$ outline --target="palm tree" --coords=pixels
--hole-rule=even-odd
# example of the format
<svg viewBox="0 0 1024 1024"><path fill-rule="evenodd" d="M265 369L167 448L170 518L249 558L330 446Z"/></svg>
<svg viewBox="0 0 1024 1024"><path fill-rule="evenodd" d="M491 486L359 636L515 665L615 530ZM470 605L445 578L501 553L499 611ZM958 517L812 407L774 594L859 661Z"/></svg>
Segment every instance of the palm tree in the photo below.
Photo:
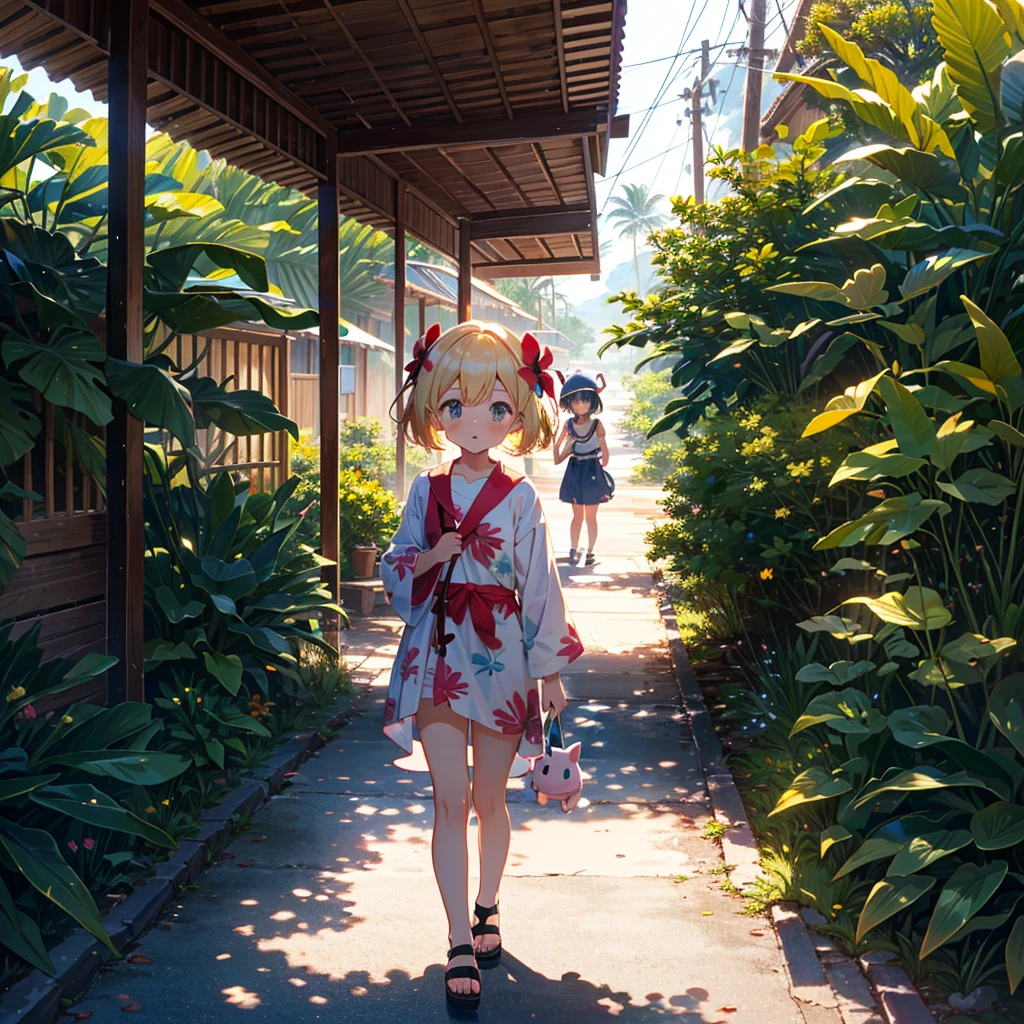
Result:
<svg viewBox="0 0 1024 1024"><path fill-rule="evenodd" d="M612 209L607 216L612 225L620 229L619 238L632 238L634 263L638 294L640 290L640 280L637 245L637 237L641 235L645 238L654 230L666 223L668 218L655 207L665 198L662 194L651 195L649 186L641 184L637 185L624 184L622 191L624 195L612 197L610 201Z"/></svg>
<svg viewBox="0 0 1024 1024"><path fill-rule="evenodd" d="M543 303L550 299L552 314L552 327L555 319L555 305L557 300L566 298L556 290L554 278L524 277L520 278L495 279L491 285L526 311L537 315L539 320L543 320Z"/></svg>

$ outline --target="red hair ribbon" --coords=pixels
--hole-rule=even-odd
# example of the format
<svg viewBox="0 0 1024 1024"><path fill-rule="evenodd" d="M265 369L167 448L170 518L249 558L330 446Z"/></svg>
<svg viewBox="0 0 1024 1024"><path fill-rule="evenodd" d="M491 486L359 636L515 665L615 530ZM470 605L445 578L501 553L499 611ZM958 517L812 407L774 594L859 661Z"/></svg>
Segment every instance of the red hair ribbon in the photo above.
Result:
<svg viewBox="0 0 1024 1024"><path fill-rule="evenodd" d="M404 367L409 375L407 383L411 385L416 384L420 371L424 369L429 373L433 368L433 363L429 356L430 350L441 334L440 324L436 323L428 327L423 338L415 341L412 360Z"/></svg>
<svg viewBox="0 0 1024 1024"><path fill-rule="evenodd" d="M546 371L553 361L553 355L549 347L545 346L542 349L539 343L531 333L524 333L522 340L522 350L524 365L518 370L518 374L528 383L539 399L546 393L550 398L554 399L554 386L552 375Z"/></svg>

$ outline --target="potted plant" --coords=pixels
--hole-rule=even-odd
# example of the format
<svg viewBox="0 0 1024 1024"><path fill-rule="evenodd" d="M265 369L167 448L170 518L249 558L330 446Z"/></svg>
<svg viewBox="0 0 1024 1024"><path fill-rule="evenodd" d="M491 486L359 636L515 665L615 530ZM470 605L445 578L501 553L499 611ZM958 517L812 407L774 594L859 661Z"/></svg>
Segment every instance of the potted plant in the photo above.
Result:
<svg viewBox="0 0 1024 1024"><path fill-rule="evenodd" d="M350 547L353 578L366 579L372 577L374 564L380 547L388 543L399 523L398 505L394 495L374 479L366 476L359 470L342 470L340 477L340 533L343 547Z"/></svg>

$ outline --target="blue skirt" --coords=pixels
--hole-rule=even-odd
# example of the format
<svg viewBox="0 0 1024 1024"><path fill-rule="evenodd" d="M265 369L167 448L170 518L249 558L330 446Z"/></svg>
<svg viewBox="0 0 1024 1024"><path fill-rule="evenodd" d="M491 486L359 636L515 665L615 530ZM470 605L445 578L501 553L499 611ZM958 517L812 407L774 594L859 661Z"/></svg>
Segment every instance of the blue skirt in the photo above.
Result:
<svg viewBox="0 0 1024 1024"><path fill-rule="evenodd" d="M609 501L614 493L615 486L613 478L600 464L600 459L581 459L574 456L570 456L560 489L560 500L567 503L583 505L595 505Z"/></svg>

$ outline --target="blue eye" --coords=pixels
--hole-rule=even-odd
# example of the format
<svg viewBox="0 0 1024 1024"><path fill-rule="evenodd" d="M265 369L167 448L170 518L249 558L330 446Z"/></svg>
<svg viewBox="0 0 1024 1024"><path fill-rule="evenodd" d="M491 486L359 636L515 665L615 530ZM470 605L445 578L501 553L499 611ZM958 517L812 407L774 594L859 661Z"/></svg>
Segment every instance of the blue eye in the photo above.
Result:
<svg viewBox="0 0 1024 1024"><path fill-rule="evenodd" d="M456 399L452 399L444 403L442 410L447 409L448 412L451 419L457 419L461 417L462 409L462 402Z"/></svg>
<svg viewBox="0 0 1024 1024"><path fill-rule="evenodd" d="M570 771L567 767L563 772L563 778L567 780L570 778Z"/></svg>
<svg viewBox="0 0 1024 1024"><path fill-rule="evenodd" d="M491 405L492 415L494 422L499 422L512 413L509 405L503 402L497 402Z"/></svg>

